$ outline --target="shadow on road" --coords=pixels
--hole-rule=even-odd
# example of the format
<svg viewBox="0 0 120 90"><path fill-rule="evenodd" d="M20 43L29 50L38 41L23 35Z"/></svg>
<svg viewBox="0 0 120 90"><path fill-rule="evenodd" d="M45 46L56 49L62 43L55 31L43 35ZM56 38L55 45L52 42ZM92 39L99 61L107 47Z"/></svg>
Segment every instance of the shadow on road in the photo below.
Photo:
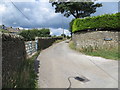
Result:
<svg viewBox="0 0 120 90"><path fill-rule="evenodd" d="M40 62L39 59L38 61L36 57L35 61L34 66L35 64L35 71L37 75L39 72Z"/></svg>

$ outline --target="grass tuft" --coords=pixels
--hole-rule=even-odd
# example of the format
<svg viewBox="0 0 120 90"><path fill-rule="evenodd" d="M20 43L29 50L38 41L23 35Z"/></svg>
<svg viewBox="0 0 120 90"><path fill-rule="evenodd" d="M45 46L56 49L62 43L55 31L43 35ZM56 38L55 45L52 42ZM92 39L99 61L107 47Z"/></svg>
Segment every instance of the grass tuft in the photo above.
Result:
<svg viewBox="0 0 120 90"><path fill-rule="evenodd" d="M74 50L76 50L76 49L75 45L73 41L70 41L69 43L69 47Z"/></svg>

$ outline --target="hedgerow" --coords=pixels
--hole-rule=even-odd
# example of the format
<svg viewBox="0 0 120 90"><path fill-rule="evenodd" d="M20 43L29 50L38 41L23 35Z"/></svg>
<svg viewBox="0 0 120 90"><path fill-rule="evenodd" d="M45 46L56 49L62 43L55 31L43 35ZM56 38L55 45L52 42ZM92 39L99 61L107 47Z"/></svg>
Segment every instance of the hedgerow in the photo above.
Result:
<svg viewBox="0 0 120 90"><path fill-rule="evenodd" d="M117 14L110 14L112 15L108 14L107 14L99 16L88 17L81 19L79 18L74 20L73 24L72 25L72 32L75 32L83 30L89 30L94 29L95 30L100 28L107 29L119 29L120 28L119 21L120 17L120 13L115 13Z"/></svg>

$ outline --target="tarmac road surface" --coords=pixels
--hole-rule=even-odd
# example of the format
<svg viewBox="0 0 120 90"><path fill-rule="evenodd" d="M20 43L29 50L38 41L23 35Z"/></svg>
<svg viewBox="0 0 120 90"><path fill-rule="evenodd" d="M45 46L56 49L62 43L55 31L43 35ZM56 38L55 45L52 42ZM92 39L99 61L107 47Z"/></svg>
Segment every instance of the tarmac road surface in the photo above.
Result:
<svg viewBox="0 0 120 90"><path fill-rule="evenodd" d="M100 57L96 57L90 56L85 55L70 49L68 43L67 44L64 40L63 42L58 43L46 49L41 52L37 59L38 60L40 61L40 66L38 76L39 74L38 83L38 87L41 88L68 88L70 85L70 88L118 88L118 61L105 59ZM76 76L80 77L79 80L75 79Z"/></svg>

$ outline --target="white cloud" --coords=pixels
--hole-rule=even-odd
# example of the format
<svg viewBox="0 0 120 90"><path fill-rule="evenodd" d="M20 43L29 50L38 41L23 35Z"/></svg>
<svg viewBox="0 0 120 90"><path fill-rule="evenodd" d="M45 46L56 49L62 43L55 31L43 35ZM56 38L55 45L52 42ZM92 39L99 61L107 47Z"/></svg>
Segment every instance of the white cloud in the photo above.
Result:
<svg viewBox="0 0 120 90"><path fill-rule="evenodd" d="M15 21L13 24L17 24Z"/></svg>
<svg viewBox="0 0 120 90"><path fill-rule="evenodd" d="M4 2L12 2L10 1L15 2L37 2L35 1L42 2L49 2L49 0L10 0L12 1L8 0L4 0Z"/></svg>
<svg viewBox="0 0 120 90"><path fill-rule="evenodd" d="M28 12L31 11L29 8L24 8L24 12Z"/></svg>
<svg viewBox="0 0 120 90"><path fill-rule="evenodd" d="M2 16L0 14L0 25L2 25Z"/></svg>
<svg viewBox="0 0 120 90"><path fill-rule="evenodd" d="M37 0L40 2L49 2L49 0Z"/></svg>
<svg viewBox="0 0 120 90"><path fill-rule="evenodd" d="M35 0L10 0L12 1L8 0L4 0L4 2L12 2L10 1L15 2L35 2Z"/></svg>
<svg viewBox="0 0 120 90"><path fill-rule="evenodd" d="M44 8L46 7L42 8L43 11L48 13L50 11L49 8Z"/></svg>
<svg viewBox="0 0 120 90"><path fill-rule="evenodd" d="M1 7L3 8L0 8L1 11L4 12L3 17L3 24L7 25L8 26L20 27L27 28L44 28L42 27L51 28L69 28L69 23L72 19L73 18L72 16L68 18L64 17L63 15L59 13L55 13L55 9L56 8L52 7L51 3L45 2L49 0L42 1L44 0L40 0L37 2L14 2L17 7L29 18L29 20L25 20L27 19L13 6L10 2L4 3L6 4ZM99 8L95 14L96 15L105 14L103 13L112 12L116 12L117 8L118 10L117 4L111 3L112 4L108 3L105 3L103 7L104 8ZM56 31L60 32L63 30L58 30ZM66 30L65 33L68 33ZM2 5L1 3L0 6ZM1 12L0 15L1 17ZM13 23L15 22L16 24ZM55 29L54 31L56 32ZM50 33L53 34L55 33Z"/></svg>
<svg viewBox="0 0 120 90"><path fill-rule="evenodd" d="M119 2L119 0L98 0L98 2Z"/></svg>
<svg viewBox="0 0 120 90"><path fill-rule="evenodd" d="M0 13L4 13L6 10L6 8L4 4L0 4Z"/></svg>
<svg viewBox="0 0 120 90"><path fill-rule="evenodd" d="M63 30L65 35L69 35L70 37L70 32L66 29L60 28L54 29L56 28L49 28L51 32L50 34L53 35L61 36L59 35L63 34Z"/></svg>

